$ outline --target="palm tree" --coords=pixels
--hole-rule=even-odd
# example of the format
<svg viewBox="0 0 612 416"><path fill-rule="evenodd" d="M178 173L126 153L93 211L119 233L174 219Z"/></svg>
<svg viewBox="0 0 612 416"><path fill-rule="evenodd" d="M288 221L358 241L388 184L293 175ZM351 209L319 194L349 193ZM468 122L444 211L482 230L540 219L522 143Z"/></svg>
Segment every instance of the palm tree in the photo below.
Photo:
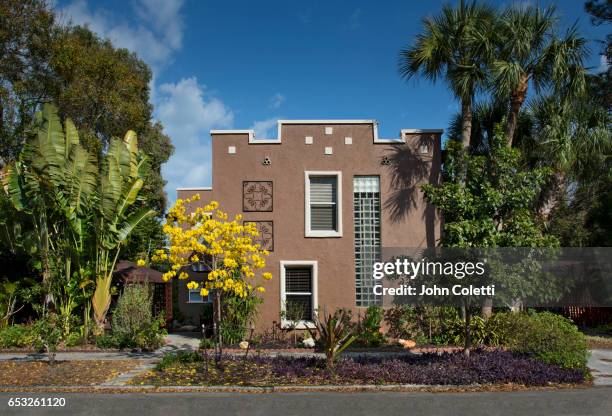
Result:
<svg viewBox="0 0 612 416"><path fill-rule="evenodd" d="M612 133L610 129L610 115L605 109L586 100L564 100L558 97L548 97L535 100L531 103L529 112L533 122L533 129L530 139L534 153L529 159L542 166L550 167L553 171L553 180L541 199L539 208L542 215L546 218L559 200L565 197L568 183L595 184L608 171L612 155Z"/></svg>
<svg viewBox="0 0 612 416"><path fill-rule="evenodd" d="M491 65L493 89L498 97L509 100L509 106L505 132L507 146L512 146L519 113L527 97L530 82L536 92L549 89L564 99L570 99L583 93L585 88L585 72L583 61L587 53L586 40L578 35L575 26L569 29L563 38L556 37L554 31L557 20L554 7L549 7L543 10L538 7L514 5L505 10L496 25L496 58Z"/></svg>
<svg viewBox="0 0 612 416"><path fill-rule="evenodd" d="M462 145L465 150L469 149L470 143L473 99L476 93L485 87L488 76L488 61L492 51L492 36L495 12L487 5L461 1L456 8L446 4L438 16L423 19L423 33L417 35L415 43L400 51L399 70L400 74L405 80L420 75L434 82L443 77L453 93L461 102Z"/></svg>

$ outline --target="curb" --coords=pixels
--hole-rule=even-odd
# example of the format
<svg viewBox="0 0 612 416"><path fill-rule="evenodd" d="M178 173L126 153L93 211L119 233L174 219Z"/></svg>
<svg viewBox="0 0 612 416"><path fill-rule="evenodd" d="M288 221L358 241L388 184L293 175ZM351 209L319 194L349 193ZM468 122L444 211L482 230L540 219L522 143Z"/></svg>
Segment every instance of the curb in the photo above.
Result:
<svg viewBox="0 0 612 416"><path fill-rule="evenodd" d="M343 392L349 393L362 392L470 392L505 391L533 391L594 388L606 388L606 386L597 386L588 383L581 385L537 386L530 387L518 385L484 385L480 384L460 385L432 385L412 384L366 385L326 385L314 386L302 385L270 386L174 386L133 385L55 386L26 386L22 387L10 386L0 386L0 392L76 392L99 393L189 393L197 392L204 393L255 393L259 394L272 393Z"/></svg>

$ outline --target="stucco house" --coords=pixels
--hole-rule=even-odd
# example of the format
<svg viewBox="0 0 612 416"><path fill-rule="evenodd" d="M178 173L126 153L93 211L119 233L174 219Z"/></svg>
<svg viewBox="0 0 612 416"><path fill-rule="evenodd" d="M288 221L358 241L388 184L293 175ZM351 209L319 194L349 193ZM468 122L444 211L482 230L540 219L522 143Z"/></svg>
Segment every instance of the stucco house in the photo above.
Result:
<svg viewBox="0 0 612 416"><path fill-rule="evenodd" d="M222 209L231 215L242 214L245 221L254 222L260 232L259 243L270 252L265 270L273 273L274 279L266 283L266 291L256 326L258 330L269 329L275 322L285 326L289 325L280 312L291 302L304 306L299 326L307 325L316 309L331 311L341 307L351 309L355 312L381 301L373 292L372 264L380 254L381 247L434 247L440 235L440 221L433 206L425 202L419 184L438 182L441 168L441 130L402 129L399 138L383 139L378 137L378 126L376 120L279 120L277 139L255 139L253 130L212 130L212 187L178 189L178 198L187 198L197 193L201 195L201 205L216 199ZM198 290L191 291L179 284L178 306L183 314L197 324L207 299L201 299ZM192 280L204 280L206 273L190 270Z"/></svg>

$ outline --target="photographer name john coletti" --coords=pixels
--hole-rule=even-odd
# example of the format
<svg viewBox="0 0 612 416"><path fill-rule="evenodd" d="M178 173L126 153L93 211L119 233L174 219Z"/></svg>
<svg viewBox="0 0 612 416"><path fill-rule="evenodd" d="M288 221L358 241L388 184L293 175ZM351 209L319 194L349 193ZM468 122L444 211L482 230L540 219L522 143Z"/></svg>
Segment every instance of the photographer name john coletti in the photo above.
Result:
<svg viewBox="0 0 612 416"><path fill-rule="evenodd" d="M439 286L435 285L431 286L421 285L420 288L413 286L405 285L401 285L397 287L384 287L381 285L377 285L373 286L373 292L375 295L404 296L484 296L490 297L495 295L495 285L493 284L486 286L475 286L471 285L465 286L456 284L450 287Z"/></svg>

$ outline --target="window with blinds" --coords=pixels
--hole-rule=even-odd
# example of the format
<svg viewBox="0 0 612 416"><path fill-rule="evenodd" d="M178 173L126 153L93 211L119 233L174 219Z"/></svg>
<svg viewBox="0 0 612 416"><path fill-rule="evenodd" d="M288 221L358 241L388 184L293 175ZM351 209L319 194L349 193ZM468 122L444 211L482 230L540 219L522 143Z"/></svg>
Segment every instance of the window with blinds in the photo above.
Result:
<svg viewBox="0 0 612 416"><path fill-rule="evenodd" d="M337 171L319 171L315 172L305 171L305 177L306 181L305 186L305 235L308 237L342 237L342 220L341 216L342 208L341 172Z"/></svg>
<svg viewBox="0 0 612 416"><path fill-rule="evenodd" d="M287 319L293 321L312 321L312 267L300 266L298 267L285 267L285 314Z"/></svg>
<svg viewBox="0 0 612 416"><path fill-rule="evenodd" d="M315 176L310 178L310 210L311 230L337 231L337 177L321 177Z"/></svg>

